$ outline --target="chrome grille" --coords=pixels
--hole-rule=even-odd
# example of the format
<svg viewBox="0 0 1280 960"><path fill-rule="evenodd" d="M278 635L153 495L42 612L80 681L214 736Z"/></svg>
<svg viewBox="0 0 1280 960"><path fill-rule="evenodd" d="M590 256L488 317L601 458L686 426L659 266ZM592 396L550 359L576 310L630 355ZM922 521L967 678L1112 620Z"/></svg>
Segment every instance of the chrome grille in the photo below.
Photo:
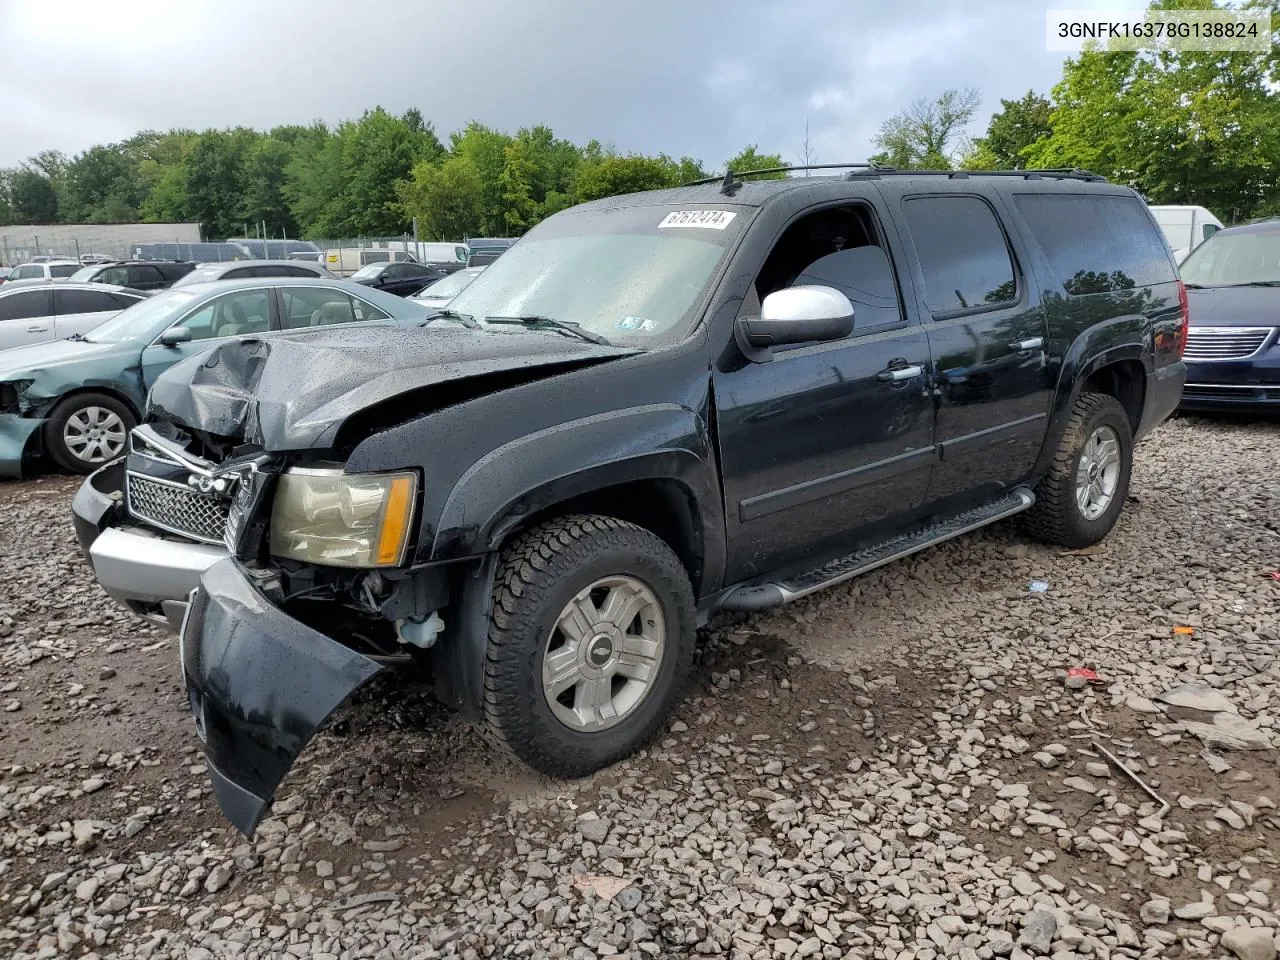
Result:
<svg viewBox="0 0 1280 960"><path fill-rule="evenodd" d="M167 530L209 543L223 544L228 515L229 501L221 498L216 499L174 484L154 480L131 472L128 476L128 509L134 516Z"/></svg>
<svg viewBox="0 0 1280 960"><path fill-rule="evenodd" d="M1196 361L1211 360L1231 360L1248 358L1260 349L1272 332L1272 327L1203 327L1191 326L1189 330L1188 340L1183 359Z"/></svg>

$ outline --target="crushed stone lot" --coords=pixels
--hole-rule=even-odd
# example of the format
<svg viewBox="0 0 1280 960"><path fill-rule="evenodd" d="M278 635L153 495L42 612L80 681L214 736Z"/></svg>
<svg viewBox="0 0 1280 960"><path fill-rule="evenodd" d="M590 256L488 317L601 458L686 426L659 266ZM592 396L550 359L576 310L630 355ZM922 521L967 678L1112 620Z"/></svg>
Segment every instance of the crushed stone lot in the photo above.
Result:
<svg viewBox="0 0 1280 960"><path fill-rule="evenodd" d="M421 690L372 685L339 711L285 780L272 815L249 842L222 820L210 791L179 679L173 638L109 604L78 555L67 508L78 481L54 476L0 485L0 911L0 956L18 959L63 957L564 958L728 956L800 958L1201 957L1273 960L1280 931L1280 749L1280 583L1263 575L1280 567L1280 424L1180 417L1138 449L1130 502L1115 533L1097 548L1067 552L1030 543L1010 522L944 545L769 614L712 623L683 704L649 751L582 782L545 781L504 759ZM1067 667L1094 667L1101 682L1066 677Z"/></svg>

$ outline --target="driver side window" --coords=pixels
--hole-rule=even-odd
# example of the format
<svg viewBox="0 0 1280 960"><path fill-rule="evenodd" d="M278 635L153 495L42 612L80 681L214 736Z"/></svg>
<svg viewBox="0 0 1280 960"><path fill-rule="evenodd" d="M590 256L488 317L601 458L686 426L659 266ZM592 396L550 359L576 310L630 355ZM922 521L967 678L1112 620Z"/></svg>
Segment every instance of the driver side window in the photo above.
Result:
<svg viewBox="0 0 1280 960"><path fill-rule="evenodd" d="M191 333L191 341L197 341L266 332L270 326L270 291L263 289L237 291L223 295L207 303L173 326L187 328Z"/></svg>
<svg viewBox="0 0 1280 960"><path fill-rule="evenodd" d="M852 205L824 209L801 217L785 230L763 265L743 304L742 315L759 314L764 299L773 292L795 286L818 285L831 287L844 293L854 307L853 337L901 326L905 321L894 270L869 211L860 206ZM779 351L801 348L805 343L774 348Z"/></svg>

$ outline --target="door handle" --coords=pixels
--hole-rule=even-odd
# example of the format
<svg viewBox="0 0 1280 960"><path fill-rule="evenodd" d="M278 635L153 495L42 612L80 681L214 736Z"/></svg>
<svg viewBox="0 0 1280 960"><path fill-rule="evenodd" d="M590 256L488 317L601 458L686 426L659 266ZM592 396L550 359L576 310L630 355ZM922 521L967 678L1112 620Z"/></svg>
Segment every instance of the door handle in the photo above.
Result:
<svg viewBox="0 0 1280 960"><path fill-rule="evenodd" d="M1021 352L1030 351L1043 348L1044 341L1042 337L1036 337L1014 342L1009 344L1009 349L1012 351Z"/></svg>
<svg viewBox="0 0 1280 960"><path fill-rule="evenodd" d="M877 374L877 379L886 382L897 382L912 379L921 376L923 372L923 367L919 365L908 365L888 368Z"/></svg>
<svg viewBox="0 0 1280 960"><path fill-rule="evenodd" d="M49 328L48 326L30 326L27 328L27 332L32 333L41 333L48 332Z"/></svg>

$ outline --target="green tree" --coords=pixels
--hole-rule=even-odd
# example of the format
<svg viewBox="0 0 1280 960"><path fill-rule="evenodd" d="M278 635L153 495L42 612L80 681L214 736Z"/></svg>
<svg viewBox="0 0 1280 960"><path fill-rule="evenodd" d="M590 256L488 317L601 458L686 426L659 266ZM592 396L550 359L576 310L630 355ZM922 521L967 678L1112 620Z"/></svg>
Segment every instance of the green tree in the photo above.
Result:
<svg viewBox="0 0 1280 960"><path fill-rule="evenodd" d="M437 165L422 160L415 166L409 179L397 185L400 203L407 218L418 217L420 235L430 240L459 240L469 236L482 235L482 187L480 177L470 158L454 156Z"/></svg>
<svg viewBox="0 0 1280 960"><path fill-rule="evenodd" d="M1051 134L1050 115L1053 107L1048 99L1029 90L1023 97L1016 100L1001 99L1001 109L992 116L985 136L974 139L971 149L961 165L969 169L1005 169L1026 168L1027 155L1032 146Z"/></svg>
<svg viewBox="0 0 1280 960"><path fill-rule="evenodd" d="M265 222L268 236L280 237L283 231L293 238L299 235L298 225L286 197L287 168L291 159L291 151L287 144L271 137L263 137L252 146L245 164L245 183L239 217L250 225Z"/></svg>
<svg viewBox="0 0 1280 960"><path fill-rule="evenodd" d="M1131 185L1153 203L1203 204L1227 219L1247 217L1280 206L1280 100L1273 28L1273 54L1265 57L1243 52L1109 52L1090 49L1065 63L1063 78L1054 89L1050 135L1027 150L1032 166L1079 166ZM1162 0L1151 9L1207 9L1214 5L1208 0Z"/></svg>
<svg viewBox="0 0 1280 960"><path fill-rule="evenodd" d="M871 159L900 169L951 169L957 154L963 147L961 140L965 126L973 119L980 101L979 91L971 88L966 90L949 89L933 100L917 100L905 111L884 122L872 142L879 151Z"/></svg>
<svg viewBox="0 0 1280 960"><path fill-rule="evenodd" d="M532 154L533 150L526 141L517 140L504 148L504 165L499 180L502 192L503 214L506 232L519 234L535 224L540 218L540 204L535 198L535 183L540 172Z"/></svg>
<svg viewBox="0 0 1280 960"><path fill-rule="evenodd" d="M136 220L143 195L144 186L137 160L127 152L123 144L95 146L74 158L66 167L61 205L63 219L72 222L128 222Z"/></svg>
<svg viewBox="0 0 1280 960"><path fill-rule="evenodd" d="M200 134L185 161L186 213L201 224L202 233L209 238L223 238L240 234L245 226L239 215L243 209L247 159L260 134L244 127L227 130L208 130Z"/></svg>
<svg viewBox="0 0 1280 960"><path fill-rule="evenodd" d="M58 198L53 184L47 176L26 167L22 167L12 173L9 179L9 202L15 222L43 224L56 222L58 211Z"/></svg>
<svg viewBox="0 0 1280 960"><path fill-rule="evenodd" d="M343 172L341 165L341 146L336 136L322 123L317 123L297 134L292 143L292 157L286 168L286 180L283 191L291 212L304 237L316 239L339 236L344 213L342 208Z"/></svg>
<svg viewBox="0 0 1280 960"><path fill-rule="evenodd" d="M763 154L757 151L757 144L751 144L725 163L726 168L738 172L760 169L767 169L786 166L781 154ZM779 179L784 178L788 175L782 171L773 173L759 175L753 179Z"/></svg>
<svg viewBox="0 0 1280 960"><path fill-rule="evenodd" d="M415 164L424 159L434 159L442 153L442 148L431 127L422 125L420 116L411 111L409 120L391 115L380 106L365 113L358 121L341 124L337 134L343 183L340 195L344 215L337 225L342 232L358 235L399 234L405 227L403 213L396 194L396 182L408 178Z"/></svg>
<svg viewBox="0 0 1280 960"><path fill-rule="evenodd" d="M664 155L654 157L639 155L616 156L604 156L597 162L584 164L579 173L575 187L575 201L580 202L628 193L670 187L676 184L680 166Z"/></svg>

